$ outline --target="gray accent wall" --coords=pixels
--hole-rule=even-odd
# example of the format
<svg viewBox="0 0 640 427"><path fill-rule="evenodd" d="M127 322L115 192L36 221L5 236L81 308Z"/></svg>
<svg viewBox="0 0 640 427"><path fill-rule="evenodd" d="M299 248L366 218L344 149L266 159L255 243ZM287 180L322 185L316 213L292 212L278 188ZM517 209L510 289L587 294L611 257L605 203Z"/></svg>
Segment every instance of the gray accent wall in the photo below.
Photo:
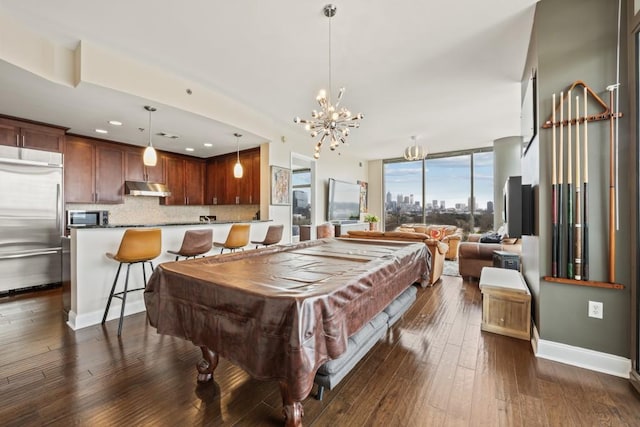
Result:
<svg viewBox="0 0 640 427"><path fill-rule="evenodd" d="M617 290L560 284L544 281L543 276L551 274L551 218L550 214L551 182L551 130L539 129L539 136L521 160L525 182L538 187L535 191L537 211L537 235L523 238L523 270L534 297L534 319L542 339L630 358L630 233L630 179L633 161L629 146L629 118L623 118L619 123L619 172L620 228L616 235L616 282L625 285L625 290ZM552 93L556 93L559 102L559 92L567 89L575 80L582 80L608 104L609 94L605 87L616 82L617 2L600 0L565 0L561 1L541 0L537 6L532 47L538 58L529 58L528 66L537 63L539 123L543 123L551 114ZM589 184L590 280L606 281L608 274L608 253L609 127L608 120L589 124ZM626 43L626 1L623 1L623 25L620 68L621 74L620 111L628 112ZM602 320L587 317L588 301L598 301L604 304ZM589 102L590 113L596 113L595 103ZM575 106L575 91L572 102Z"/></svg>

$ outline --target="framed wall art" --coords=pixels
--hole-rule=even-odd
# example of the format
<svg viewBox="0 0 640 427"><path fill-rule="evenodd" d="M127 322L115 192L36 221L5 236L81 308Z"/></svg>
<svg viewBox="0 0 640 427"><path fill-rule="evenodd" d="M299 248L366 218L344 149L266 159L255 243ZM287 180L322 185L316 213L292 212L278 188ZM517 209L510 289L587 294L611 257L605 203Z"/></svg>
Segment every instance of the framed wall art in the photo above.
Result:
<svg viewBox="0 0 640 427"><path fill-rule="evenodd" d="M271 166L271 205L291 205L291 170L289 169L277 166Z"/></svg>

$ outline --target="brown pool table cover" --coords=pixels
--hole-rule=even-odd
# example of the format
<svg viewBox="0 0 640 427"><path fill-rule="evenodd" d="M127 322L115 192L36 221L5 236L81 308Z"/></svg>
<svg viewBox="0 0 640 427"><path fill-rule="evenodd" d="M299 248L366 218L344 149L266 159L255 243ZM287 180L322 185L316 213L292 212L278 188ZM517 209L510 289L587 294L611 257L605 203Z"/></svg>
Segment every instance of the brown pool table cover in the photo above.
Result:
<svg viewBox="0 0 640 427"><path fill-rule="evenodd" d="M383 309L412 283L429 281L430 253L423 243L342 239L323 239L290 246L280 246L158 265L150 279L144 295L149 320L159 333L183 338L198 346L205 346L241 367L256 379L285 381L294 399L303 400L312 389L315 372L325 361L336 358L346 350L347 339Z"/></svg>

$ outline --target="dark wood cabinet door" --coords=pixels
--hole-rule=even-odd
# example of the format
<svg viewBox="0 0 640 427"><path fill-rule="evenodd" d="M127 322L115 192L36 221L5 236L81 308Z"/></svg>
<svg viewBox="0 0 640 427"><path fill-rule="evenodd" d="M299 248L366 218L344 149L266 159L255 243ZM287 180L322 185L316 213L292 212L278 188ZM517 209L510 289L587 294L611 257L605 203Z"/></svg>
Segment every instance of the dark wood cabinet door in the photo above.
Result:
<svg viewBox="0 0 640 427"><path fill-rule="evenodd" d="M92 142L80 138L69 136L65 144L64 163L64 179L65 199L66 203L95 203L95 189L94 185L95 181L94 156L95 148Z"/></svg>
<svg viewBox="0 0 640 427"><path fill-rule="evenodd" d="M205 204L216 205L221 205L226 203L226 186L228 175L226 172L226 156L219 156L209 160L207 163L206 174L206 197Z"/></svg>
<svg viewBox="0 0 640 427"><path fill-rule="evenodd" d="M205 171L205 197L204 204L209 205L218 205L217 194L217 167L216 169L217 164L216 159L211 159L207 161Z"/></svg>
<svg viewBox="0 0 640 427"><path fill-rule="evenodd" d="M185 168L183 159L174 157L166 156L164 163L166 182L165 182L172 196L161 198L160 201L162 205L182 205L186 204L185 195Z"/></svg>
<svg viewBox="0 0 640 427"><path fill-rule="evenodd" d="M204 205L204 180L205 166L204 162L196 160L185 160L185 190L186 204L191 205Z"/></svg>
<svg viewBox="0 0 640 427"><path fill-rule="evenodd" d="M143 155L142 150L138 151L127 151L125 154L125 180L130 181L145 181L146 175L145 168L143 162Z"/></svg>
<svg viewBox="0 0 640 427"><path fill-rule="evenodd" d="M10 119L0 118L0 145L7 145L49 151L60 152L64 151L65 132L63 129L13 120Z"/></svg>
<svg viewBox="0 0 640 427"><path fill-rule="evenodd" d="M64 151L65 134L64 130L37 125L27 125L23 125L21 129L22 147L47 151L62 152Z"/></svg>
<svg viewBox="0 0 640 427"><path fill-rule="evenodd" d="M150 182L166 184L166 179L164 170L165 160L165 155L158 152L158 158L156 166L144 166L146 180Z"/></svg>
<svg viewBox="0 0 640 427"><path fill-rule="evenodd" d="M222 173L225 177L225 185L223 193L223 204L228 205L239 204L239 179L234 177L233 170L236 163L236 154L225 156L224 162L221 166Z"/></svg>
<svg viewBox="0 0 640 427"><path fill-rule="evenodd" d="M95 173L96 202L103 203L123 203L124 163L124 152L118 148L97 144L95 154L95 167L96 175Z"/></svg>
<svg viewBox="0 0 640 427"><path fill-rule="evenodd" d="M243 174L242 178L237 179L238 183L238 188L239 204L252 204L252 193L251 189L252 183L252 156L250 152L243 152L240 156L240 162L243 168Z"/></svg>
<svg viewBox="0 0 640 427"><path fill-rule="evenodd" d="M260 165L260 150L258 149L252 153L251 160L251 174L252 178L250 204L260 205L260 180L261 176Z"/></svg>
<svg viewBox="0 0 640 427"><path fill-rule="evenodd" d="M158 160L156 166L152 167L144 166L143 159L143 149L138 150L131 150L126 152L125 171L125 180L132 181L147 181L157 183L165 183L164 172L164 156L160 153L158 153Z"/></svg>
<svg viewBox="0 0 640 427"><path fill-rule="evenodd" d="M0 145L5 145L18 147L20 142L20 128L12 123L14 122L4 119L0 119Z"/></svg>

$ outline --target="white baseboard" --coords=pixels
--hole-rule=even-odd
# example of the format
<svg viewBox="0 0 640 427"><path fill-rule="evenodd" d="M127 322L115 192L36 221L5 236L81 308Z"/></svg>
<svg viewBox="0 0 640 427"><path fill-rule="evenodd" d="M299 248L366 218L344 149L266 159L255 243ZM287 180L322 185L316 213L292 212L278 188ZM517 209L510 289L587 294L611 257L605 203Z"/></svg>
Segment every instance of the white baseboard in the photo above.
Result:
<svg viewBox="0 0 640 427"><path fill-rule="evenodd" d="M534 353L537 357L555 361L571 365L628 379L632 368L631 360L623 357L618 356L583 348L541 339L535 324L533 324L533 334L531 342Z"/></svg>
<svg viewBox="0 0 640 427"><path fill-rule="evenodd" d="M83 314L78 316L73 310L69 312L67 324L71 329L75 330L99 324L102 322L102 317L105 311L101 310ZM146 311L144 300L128 302L125 309L125 316ZM109 311L109 315L107 317L107 321L119 318L121 305L112 305Z"/></svg>

